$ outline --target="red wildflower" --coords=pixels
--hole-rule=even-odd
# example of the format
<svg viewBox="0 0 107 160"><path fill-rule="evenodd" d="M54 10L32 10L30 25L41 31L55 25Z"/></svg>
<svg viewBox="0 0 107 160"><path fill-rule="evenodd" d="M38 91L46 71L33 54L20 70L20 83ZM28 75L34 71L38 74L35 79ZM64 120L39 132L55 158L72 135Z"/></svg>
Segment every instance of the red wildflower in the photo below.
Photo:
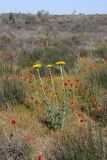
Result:
<svg viewBox="0 0 107 160"><path fill-rule="evenodd" d="M16 124L16 120L14 119L12 119L11 122L11 124L15 125Z"/></svg>
<svg viewBox="0 0 107 160"><path fill-rule="evenodd" d="M84 122L84 120L80 120L80 122Z"/></svg>
<svg viewBox="0 0 107 160"><path fill-rule="evenodd" d="M32 74L32 70L30 70L31 75Z"/></svg>
<svg viewBox="0 0 107 160"><path fill-rule="evenodd" d="M75 82L79 82L78 78Z"/></svg>
<svg viewBox="0 0 107 160"><path fill-rule="evenodd" d="M96 98L93 98L94 101L96 101Z"/></svg>
<svg viewBox="0 0 107 160"><path fill-rule="evenodd" d="M67 82L64 82L64 85L67 86Z"/></svg>
<svg viewBox="0 0 107 160"><path fill-rule="evenodd" d="M96 101L96 98L89 98L88 101Z"/></svg>
<svg viewBox="0 0 107 160"><path fill-rule="evenodd" d="M45 90L48 90L48 87L44 87Z"/></svg>
<svg viewBox="0 0 107 160"><path fill-rule="evenodd" d="M92 98L89 98L88 100L89 102L92 101Z"/></svg>
<svg viewBox="0 0 107 160"><path fill-rule="evenodd" d="M31 96L30 99L33 101L35 98L35 96Z"/></svg>
<svg viewBox="0 0 107 160"><path fill-rule="evenodd" d="M43 160L42 156L40 154L37 158L37 160Z"/></svg>
<svg viewBox="0 0 107 160"><path fill-rule="evenodd" d="M76 89L80 88L78 87L80 86L75 86Z"/></svg>
<svg viewBox="0 0 107 160"><path fill-rule="evenodd" d="M34 74L36 72L34 70L30 70L30 74Z"/></svg>
<svg viewBox="0 0 107 160"><path fill-rule="evenodd" d="M104 60L107 60L107 58L104 58Z"/></svg>
<svg viewBox="0 0 107 160"><path fill-rule="evenodd" d="M84 117L85 116L81 113L78 113L79 118L80 117Z"/></svg>
<svg viewBox="0 0 107 160"><path fill-rule="evenodd" d="M28 134L25 138L26 143L29 143L30 139L30 136Z"/></svg>

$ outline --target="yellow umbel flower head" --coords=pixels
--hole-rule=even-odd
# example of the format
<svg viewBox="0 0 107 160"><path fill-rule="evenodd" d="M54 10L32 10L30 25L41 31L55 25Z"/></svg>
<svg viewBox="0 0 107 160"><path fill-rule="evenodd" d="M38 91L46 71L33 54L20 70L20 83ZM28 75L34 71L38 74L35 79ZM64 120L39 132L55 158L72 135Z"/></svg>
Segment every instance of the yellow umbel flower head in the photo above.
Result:
<svg viewBox="0 0 107 160"><path fill-rule="evenodd" d="M54 66L51 64L46 65L47 68L52 68Z"/></svg>
<svg viewBox="0 0 107 160"><path fill-rule="evenodd" d="M66 63L64 61L60 61L58 62L54 63L57 65L64 65Z"/></svg>
<svg viewBox="0 0 107 160"><path fill-rule="evenodd" d="M33 65L33 68L38 68L38 69L42 67L42 65L40 64L37 64Z"/></svg>

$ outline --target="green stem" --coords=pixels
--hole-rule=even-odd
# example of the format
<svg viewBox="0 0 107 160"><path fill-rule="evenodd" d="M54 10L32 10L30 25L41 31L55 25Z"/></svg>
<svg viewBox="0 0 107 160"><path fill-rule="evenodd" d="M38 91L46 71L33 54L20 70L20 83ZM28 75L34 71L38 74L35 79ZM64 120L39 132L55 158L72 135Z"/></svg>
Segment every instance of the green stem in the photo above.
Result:
<svg viewBox="0 0 107 160"><path fill-rule="evenodd" d="M40 75L39 69L37 69L37 70L39 77L41 85L42 90L46 101L48 106L49 106L48 98L47 97L45 93L45 91L43 87L43 83ZM50 107L49 108L50 110Z"/></svg>
<svg viewBox="0 0 107 160"><path fill-rule="evenodd" d="M52 75L52 74L50 67L49 70L51 77L52 86L55 97L56 103L57 109L58 107L58 101L55 89L55 87Z"/></svg>
<svg viewBox="0 0 107 160"><path fill-rule="evenodd" d="M66 103L67 105L67 98L65 88L64 83L64 79L62 66L60 66L61 73L61 77L63 85L64 93L64 105Z"/></svg>

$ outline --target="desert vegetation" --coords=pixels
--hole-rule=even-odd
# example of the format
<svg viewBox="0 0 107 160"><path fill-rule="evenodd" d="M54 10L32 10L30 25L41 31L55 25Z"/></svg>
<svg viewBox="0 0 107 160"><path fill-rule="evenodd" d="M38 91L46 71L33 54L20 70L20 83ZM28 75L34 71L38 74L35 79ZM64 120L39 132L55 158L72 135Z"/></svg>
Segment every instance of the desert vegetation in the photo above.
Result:
<svg viewBox="0 0 107 160"><path fill-rule="evenodd" d="M27 14L18 14L12 13L0 15L0 159L5 160L76 160L107 160L107 78L107 26L107 15L72 15L64 16L52 15L41 10L37 15Z"/></svg>

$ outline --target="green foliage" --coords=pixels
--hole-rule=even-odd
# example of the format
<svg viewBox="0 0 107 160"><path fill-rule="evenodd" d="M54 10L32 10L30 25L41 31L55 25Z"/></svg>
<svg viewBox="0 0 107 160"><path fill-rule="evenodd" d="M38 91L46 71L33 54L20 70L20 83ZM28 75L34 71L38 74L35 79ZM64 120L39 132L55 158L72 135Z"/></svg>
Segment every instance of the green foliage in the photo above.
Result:
<svg viewBox="0 0 107 160"><path fill-rule="evenodd" d="M30 52L28 51L24 51L19 57L19 65L21 68L25 67L23 68L27 67L31 67L35 61L36 64L37 61L41 61L42 57L44 56L45 50L41 48L38 49L34 50Z"/></svg>
<svg viewBox="0 0 107 160"><path fill-rule="evenodd" d="M88 50L82 49L80 51L80 57L84 57L87 58L90 54Z"/></svg>
<svg viewBox="0 0 107 160"><path fill-rule="evenodd" d="M94 70L92 70L89 75L88 78L91 84L94 84L92 85L97 84L99 86L101 86L106 89L107 89L107 64L103 65L105 66L98 68L100 69Z"/></svg>
<svg viewBox="0 0 107 160"><path fill-rule="evenodd" d="M2 59L0 59L0 75L2 76L4 74L15 74L17 70L17 68L16 70L13 64L7 64L6 61L5 61Z"/></svg>
<svg viewBox="0 0 107 160"><path fill-rule="evenodd" d="M76 59L76 57L71 54L69 54L66 50L56 47L48 47L44 54L42 61L42 62L46 64L47 63L48 64L52 63L50 64L53 64L58 61L65 61L66 62L66 66L64 67L65 71L69 73L70 69L72 68L75 63ZM57 73L58 72L58 68L54 67L54 72Z"/></svg>
<svg viewBox="0 0 107 160"><path fill-rule="evenodd" d="M106 58L107 54L107 48L99 48L101 49L97 49L93 54L95 56L103 58Z"/></svg>
<svg viewBox="0 0 107 160"><path fill-rule="evenodd" d="M97 118L97 121L101 120L98 118L101 118L102 113L103 115L102 109L103 111L103 100L102 89L101 89L96 85L98 84L91 85L93 84L88 84L86 83L85 85L80 88L79 89L79 93L78 91L79 96L78 98L81 103L81 107L80 107L82 111L86 112L88 116L94 119L95 121Z"/></svg>
<svg viewBox="0 0 107 160"><path fill-rule="evenodd" d="M24 101L26 97L26 87L23 83L23 82L19 80L14 78L9 78L11 79L3 79L3 81L0 91L0 106L2 106L2 107L7 109L12 107L11 105L17 104L21 104L25 102Z"/></svg>
<svg viewBox="0 0 107 160"><path fill-rule="evenodd" d="M31 52L26 51L19 56L19 64L20 68L23 68L32 66L34 62L35 63L38 62L38 61L44 64L53 64L57 61L64 61L66 62L65 71L68 72L69 72L71 68L72 68L75 63L76 59L76 57L71 54L69 56L67 51L57 47L47 47L45 48L41 48L34 50ZM56 67L54 67L54 73L60 73L60 70ZM40 70L41 73L45 73L45 70L42 66L41 72Z"/></svg>
<svg viewBox="0 0 107 160"><path fill-rule="evenodd" d="M62 109L58 110L59 109L52 109L48 110L47 114L47 118L46 116L44 123L51 129L56 130L62 127L64 122L67 115L67 104L63 104Z"/></svg>
<svg viewBox="0 0 107 160"><path fill-rule="evenodd" d="M59 107L59 106L56 93L55 85L53 80L52 71L51 73L51 68L48 68L50 72L49 72L51 76L51 85L53 86L51 86L54 93L54 105L51 104L49 100L49 98L46 93L44 89L43 79L41 78L40 69L42 68L38 69L40 68L36 68L37 74L38 72L39 79L41 86L42 92L44 96L45 103L44 106L45 104L45 109L47 116L44 121L45 124L50 128L55 130L61 127L62 127L64 121L67 115L67 104L65 91L64 90L63 97L64 95L63 100L63 105L62 105L60 110ZM62 83L64 83L63 80L63 74L61 65L60 64L60 69L62 81ZM62 87L64 87L63 85Z"/></svg>

